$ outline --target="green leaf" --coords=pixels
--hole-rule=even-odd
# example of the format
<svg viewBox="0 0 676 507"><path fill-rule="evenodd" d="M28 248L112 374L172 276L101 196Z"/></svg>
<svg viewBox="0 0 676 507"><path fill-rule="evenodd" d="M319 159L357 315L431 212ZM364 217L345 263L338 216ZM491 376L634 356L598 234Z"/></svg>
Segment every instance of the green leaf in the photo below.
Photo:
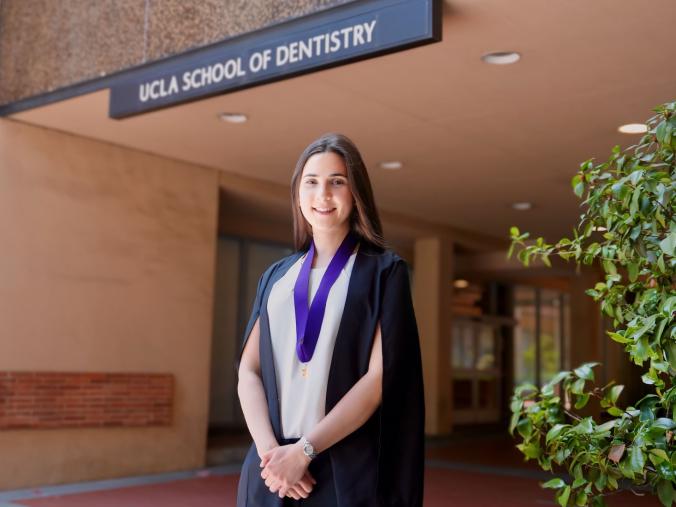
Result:
<svg viewBox="0 0 676 507"><path fill-rule="evenodd" d="M609 414L615 417L620 417L624 412L624 411L617 407L611 407L607 410L608 414Z"/></svg>
<svg viewBox="0 0 676 507"><path fill-rule="evenodd" d="M557 498L557 501L561 507L565 507L567 504L569 499L570 493L570 486L565 486L560 493Z"/></svg>
<svg viewBox="0 0 676 507"><path fill-rule="evenodd" d="M546 439L545 441L547 445L553 439L557 438L560 434L563 429L569 425L561 424L556 424L547 432Z"/></svg>
<svg viewBox="0 0 676 507"><path fill-rule="evenodd" d="M658 464L665 461L669 462L669 458L668 456L664 450L655 448L656 449L651 449L649 453L650 454L650 458L653 463L657 465ZM653 460L653 458L654 457L657 459Z"/></svg>
<svg viewBox="0 0 676 507"><path fill-rule="evenodd" d="M535 459L539 457L541 453L541 450L538 444L534 442L529 443L531 444L518 446L525 456L530 459Z"/></svg>
<svg viewBox="0 0 676 507"><path fill-rule="evenodd" d="M629 459L625 459L620 462L618 467L623 476L629 479L634 479L635 474L632 468L631 463Z"/></svg>
<svg viewBox="0 0 676 507"><path fill-rule="evenodd" d="M563 487L567 485L566 484L561 478L555 478L550 480L543 484L542 483L542 488L553 489L558 489Z"/></svg>
<svg viewBox="0 0 676 507"><path fill-rule="evenodd" d="M630 208L630 213L632 217L637 213L639 206L639 199L641 195L642 189L640 186L636 188L635 187L634 193L633 191Z"/></svg>
<svg viewBox="0 0 676 507"><path fill-rule="evenodd" d="M559 383L570 375L570 371L561 371L557 373L554 376L545 386L550 386L552 387Z"/></svg>
<svg viewBox="0 0 676 507"><path fill-rule="evenodd" d="M674 250L676 247L676 231L670 233L667 237L660 242L660 247L664 253L673 257L674 255Z"/></svg>
<svg viewBox="0 0 676 507"><path fill-rule="evenodd" d="M591 416L583 419L575 426L574 431L579 434L588 434L592 433L592 421Z"/></svg>
<svg viewBox="0 0 676 507"><path fill-rule="evenodd" d="M666 430L670 430L676 427L676 422L674 422L674 420L667 418L658 418L651 426Z"/></svg>
<svg viewBox="0 0 676 507"><path fill-rule="evenodd" d="M578 410L583 408L588 403L590 396L589 392L585 394L581 395L579 395L577 400L574 406Z"/></svg>
<svg viewBox="0 0 676 507"><path fill-rule="evenodd" d="M613 275L617 274L617 269L615 265L612 261L608 260L604 260L606 261L603 261L603 265L604 269L608 274Z"/></svg>
<svg viewBox="0 0 676 507"><path fill-rule="evenodd" d="M620 395L624 388L624 386L622 385L616 385L611 388L609 397L613 404L615 404Z"/></svg>
<svg viewBox="0 0 676 507"><path fill-rule="evenodd" d="M632 342L634 340L629 339L618 333L608 331L607 333L611 339L612 339L617 342L624 344Z"/></svg>
<svg viewBox="0 0 676 507"><path fill-rule="evenodd" d="M655 136L658 142L662 144L666 144L666 140L665 137L667 130L667 121L663 121L656 127L655 132Z"/></svg>
<svg viewBox="0 0 676 507"><path fill-rule="evenodd" d="M634 473L642 473L643 469L645 465L645 453L637 446L635 445L630 448L629 453L629 462L631 469Z"/></svg>
<svg viewBox="0 0 676 507"><path fill-rule="evenodd" d="M633 358L635 363L641 366L643 362L649 358L652 350L649 345L647 338L643 337L637 341L634 347L633 354Z"/></svg>
<svg viewBox="0 0 676 507"><path fill-rule="evenodd" d="M594 480L594 485L598 491L602 491L605 487L607 483L607 477L608 476L603 473L599 473L599 474L595 481Z"/></svg>
<svg viewBox="0 0 676 507"><path fill-rule="evenodd" d="M588 495L583 491L579 491L576 497L575 501L575 505L582 507L586 505L587 505Z"/></svg>
<svg viewBox="0 0 676 507"><path fill-rule="evenodd" d="M628 274L630 282L635 282L638 276L638 273L639 267L637 263L629 263L627 266Z"/></svg>
<svg viewBox="0 0 676 507"><path fill-rule="evenodd" d="M666 507L670 507L674 499L674 490L672 482L664 479L659 481L657 485L657 489L658 497L662 504Z"/></svg>
<svg viewBox="0 0 676 507"><path fill-rule="evenodd" d="M509 427L509 432L512 436L514 434L514 430L516 427L518 423L520 418L520 412L516 412L512 414Z"/></svg>
<svg viewBox="0 0 676 507"><path fill-rule="evenodd" d="M596 433L599 434L604 433L610 430L615 427L618 421L614 419L612 419L596 427Z"/></svg>
<svg viewBox="0 0 676 507"><path fill-rule="evenodd" d="M661 254L658 258L657 265L661 273L666 273L666 268L664 260L664 254Z"/></svg>
<svg viewBox="0 0 676 507"><path fill-rule="evenodd" d="M643 324L642 327L637 330L632 336L633 339L636 340L638 339L653 328L658 315L654 314L642 320Z"/></svg>
<svg viewBox="0 0 676 507"><path fill-rule="evenodd" d="M574 394L582 394L584 389L585 380L582 377L578 379L570 385L570 392Z"/></svg>
<svg viewBox="0 0 676 507"><path fill-rule="evenodd" d="M532 424L529 418L524 418L519 421L516 427L519 434L525 439L526 439L531 435L532 431Z"/></svg>
<svg viewBox="0 0 676 507"><path fill-rule="evenodd" d="M586 484L587 482L587 480L583 477L577 477L573 482L571 486L572 489L576 489Z"/></svg>
<svg viewBox="0 0 676 507"><path fill-rule="evenodd" d="M581 174L576 174L573 178L571 182L571 185L575 194L577 197L581 197L584 192L584 183Z"/></svg>
<svg viewBox="0 0 676 507"><path fill-rule="evenodd" d="M600 364L601 363L595 362L590 362L582 365L575 369L574 372L579 378L590 381L594 381L594 374L592 368Z"/></svg>

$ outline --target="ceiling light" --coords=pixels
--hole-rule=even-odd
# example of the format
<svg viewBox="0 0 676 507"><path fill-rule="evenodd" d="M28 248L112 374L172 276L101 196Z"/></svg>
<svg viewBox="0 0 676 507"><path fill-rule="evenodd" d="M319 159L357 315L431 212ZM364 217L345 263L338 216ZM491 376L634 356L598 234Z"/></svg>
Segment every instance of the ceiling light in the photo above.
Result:
<svg viewBox="0 0 676 507"><path fill-rule="evenodd" d="M629 124L626 124L619 127L618 131L625 134L640 134L647 133L648 129L647 125L638 123L633 123Z"/></svg>
<svg viewBox="0 0 676 507"><path fill-rule="evenodd" d="M403 164L399 161L387 161L385 162L381 162L380 165L381 168L387 170L398 170L402 168Z"/></svg>
<svg viewBox="0 0 676 507"><path fill-rule="evenodd" d="M248 119L247 115L240 113L219 113L219 118L223 121L236 124L245 123Z"/></svg>
<svg viewBox="0 0 676 507"><path fill-rule="evenodd" d="M512 208L516 210L523 211L530 210L532 207L532 203L528 202L516 202L512 204Z"/></svg>
<svg viewBox="0 0 676 507"><path fill-rule="evenodd" d="M480 58L486 63L498 65L506 65L515 63L519 61L521 57L520 53L516 52L493 52L487 53Z"/></svg>
<svg viewBox="0 0 676 507"><path fill-rule="evenodd" d="M463 289L468 287L469 286L469 282L467 280L461 279L456 279L453 283L454 287L459 289Z"/></svg>

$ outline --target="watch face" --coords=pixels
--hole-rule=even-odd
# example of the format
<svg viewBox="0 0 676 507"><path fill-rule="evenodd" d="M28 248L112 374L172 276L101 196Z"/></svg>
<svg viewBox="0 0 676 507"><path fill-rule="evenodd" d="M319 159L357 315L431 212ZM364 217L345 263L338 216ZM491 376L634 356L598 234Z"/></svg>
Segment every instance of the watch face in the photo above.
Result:
<svg viewBox="0 0 676 507"><path fill-rule="evenodd" d="M307 441L304 445L304 450L305 454L309 456L313 454L314 454L314 449L312 445L308 442Z"/></svg>

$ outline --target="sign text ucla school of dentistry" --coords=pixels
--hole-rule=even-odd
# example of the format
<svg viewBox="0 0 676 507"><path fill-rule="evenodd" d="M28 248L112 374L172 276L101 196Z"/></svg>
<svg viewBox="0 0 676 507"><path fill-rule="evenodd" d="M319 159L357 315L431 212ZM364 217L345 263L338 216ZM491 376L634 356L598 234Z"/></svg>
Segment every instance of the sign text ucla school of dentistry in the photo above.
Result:
<svg viewBox="0 0 676 507"><path fill-rule="evenodd" d="M134 70L130 77L111 87L110 104L110 117L120 118L205 97L284 78L315 70L425 43L440 40L437 0L395 1L373 1L357 2L252 33L199 50L174 57Z"/></svg>

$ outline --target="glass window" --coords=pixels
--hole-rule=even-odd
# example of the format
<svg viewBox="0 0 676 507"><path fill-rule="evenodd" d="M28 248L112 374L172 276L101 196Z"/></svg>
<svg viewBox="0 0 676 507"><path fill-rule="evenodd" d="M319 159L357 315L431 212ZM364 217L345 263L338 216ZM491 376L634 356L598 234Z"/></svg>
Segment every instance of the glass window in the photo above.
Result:
<svg viewBox="0 0 676 507"><path fill-rule="evenodd" d="M553 378L556 373L560 370L562 365L561 358L561 348L563 340L562 333L562 325L561 293L550 290L542 290L540 298L540 349L541 375L540 382L544 384Z"/></svg>
<svg viewBox="0 0 676 507"><path fill-rule="evenodd" d="M496 363L496 344L495 329L493 326L484 324L479 326L478 347L476 365L476 370L488 370L494 368Z"/></svg>
<svg viewBox="0 0 676 507"><path fill-rule="evenodd" d="M536 293L534 288L528 287L515 287L514 294L514 317L517 323L514 329L514 348L513 352L514 362L514 381L516 385L527 383L535 383L536 359L536 300Z"/></svg>
<svg viewBox="0 0 676 507"><path fill-rule="evenodd" d="M473 369L475 359L474 348L473 322L459 319L454 321L452 361L454 369Z"/></svg>
<svg viewBox="0 0 676 507"><path fill-rule="evenodd" d="M530 383L542 385L549 381L559 371L564 368L567 353L569 328L569 300L568 295L555 290L521 286L515 286L514 291L514 316L516 323L514 330L514 379L515 385Z"/></svg>

